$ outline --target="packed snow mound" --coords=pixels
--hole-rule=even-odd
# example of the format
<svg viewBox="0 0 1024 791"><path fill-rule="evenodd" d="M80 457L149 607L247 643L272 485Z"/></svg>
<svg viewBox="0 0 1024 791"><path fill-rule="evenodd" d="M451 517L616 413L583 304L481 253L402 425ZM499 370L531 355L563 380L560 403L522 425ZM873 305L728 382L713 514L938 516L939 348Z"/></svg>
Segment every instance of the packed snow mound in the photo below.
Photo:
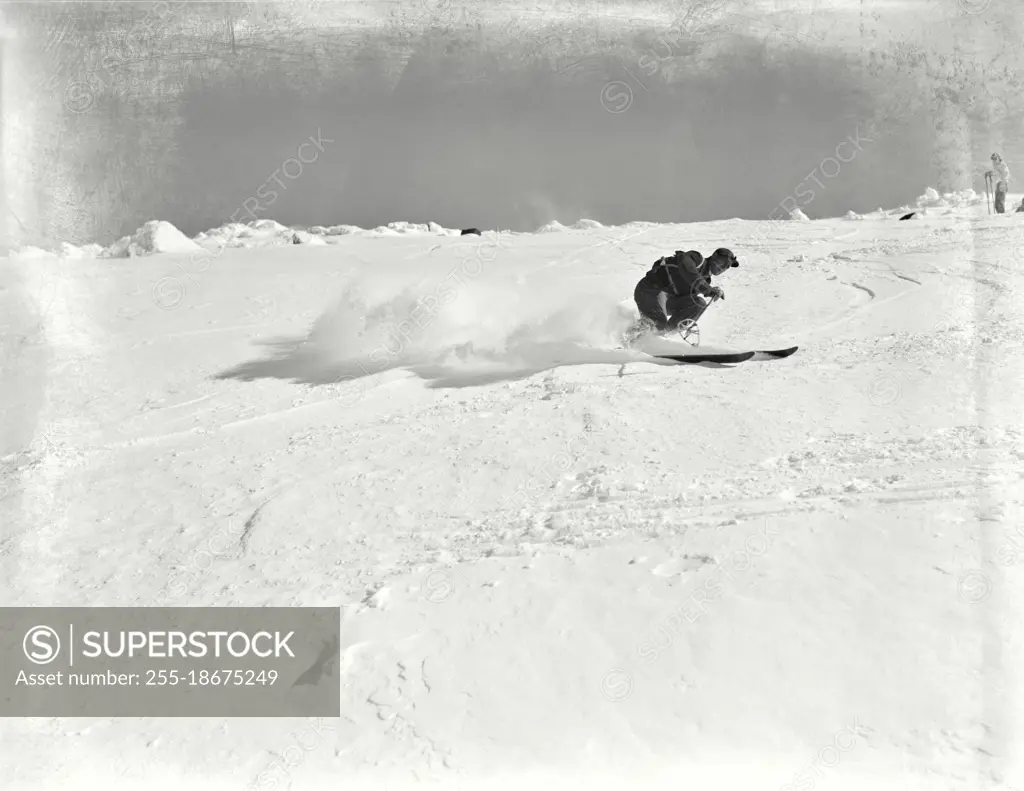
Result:
<svg viewBox="0 0 1024 791"><path fill-rule="evenodd" d="M250 222L249 226L255 231L264 232L285 232L292 229L272 219L266 218Z"/></svg>
<svg viewBox="0 0 1024 791"><path fill-rule="evenodd" d="M566 226L557 221L553 220L537 229L536 233L549 233L562 231L566 230Z"/></svg>
<svg viewBox="0 0 1024 791"><path fill-rule="evenodd" d="M121 258L160 253L185 253L200 250L200 246L190 239L169 222L163 221L151 220L139 228L133 235L123 237L106 249L103 256L109 258Z"/></svg>
<svg viewBox="0 0 1024 791"><path fill-rule="evenodd" d="M914 204L906 204L895 209L887 210L880 207L875 211L865 214L860 214L851 210L846 213L844 217L849 220L885 219L894 215L902 217L913 211L919 213L914 219L931 214L945 215L956 209L970 208L984 202L983 197L978 195L973 189L967 189L955 192L940 193L934 188L928 187L923 194L918 197Z"/></svg>
<svg viewBox="0 0 1024 791"><path fill-rule="evenodd" d="M379 235L425 234L430 232L429 227L425 224L410 223L403 221L396 221L371 229L369 233Z"/></svg>
<svg viewBox="0 0 1024 791"><path fill-rule="evenodd" d="M93 243L80 247L67 242L62 242L59 248L58 255L63 258L70 259L75 259L96 258L102 255L104 249L100 244Z"/></svg>
<svg viewBox="0 0 1024 791"><path fill-rule="evenodd" d="M604 227L600 222L588 219L580 219L570 227L577 230L584 230L599 229Z"/></svg>
<svg viewBox="0 0 1024 791"><path fill-rule="evenodd" d="M317 245L328 244L321 236L312 231L295 230L269 219L262 219L246 223L229 223L199 234L195 238L195 242L206 248L245 248L249 249L298 244Z"/></svg>
<svg viewBox="0 0 1024 791"><path fill-rule="evenodd" d="M201 232L194 237L195 241L200 242L209 239L217 239L240 235L247 226L243 223L237 222L233 222Z"/></svg>
<svg viewBox="0 0 1024 791"><path fill-rule="evenodd" d="M315 226L308 228L309 232L320 236L347 235L364 230L358 226L350 225L335 225L330 227L320 226Z"/></svg>
<svg viewBox="0 0 1024 791"><path fill-rule="evenodd" d="M367 235L391 236L400 235L441 235L456 236L461 234L461 229L448 229L434 222L430 222L426 224L401 221L396 221L365 231Z"/></svg>
<svg viewBox="0 0 1024 791"><path fill-rule="evenodd" d="M972 189L967 189L956 192L948 192L940 195L934 188L928 187L924 194L918 197L914 206L904 207L908 209L932 207L939 208L967 208L983 202L983 198Z"/></svg>
<svg viewBox="0 0 1024 791"><path fill-rule="evenodd" d="M365 229L355 225L345 224L326 226L318 225L303 229L294 229L270 219L262 219L246 223L232 222L196 235L195 241L205 247L259 248L292 244L322 245L328 243L324 237L354 235L364 237L428 235L457 236L461 234L461 229L448 229L435 222L419 223L396 221L370 229Z"/></svg>
<svg viewBox="0 0 1024 791"><path fill-rule="evenodd" d="M243 223L231 223L200 233L194 238L196 242L201 244L212 242L222 246L233 246L238 247L242 246L240 239L251 236L252 230Z"/></svg>
<svg viewBox="0 0 1024 791"><path fill-rule="evenodd" d="M9 258L13 260L29 260L53 257L56 255L53 252L34 246L29 245L20 247L10 252Z"/></svg>
<svg viewBox="0 0 1024 791"><path fill-rule="evenodd" d="M809 218L801 209L797 208L790 213L790 219L793 221L806 222L810 222Z"/></svg>
<svg viewBox="0 0 1024 791"><path fill-rule="evenodd" d="M320 236L349 235L355 234L364 235L381 235L386 236L422 234L456 236L462 232L458 229L449 229L433 221L423 224L396 221L370 229L364 229L359 226L346 224L330 226L315 226L308 228L309 232Z"/></svg>
<svg viewBox="0 0 1024 791"><path fill-rule="evenodd" d="M35 246L24 246L9 252L9 258L13 260L27 260L58 257L62 259L74 260L81 259L91 259L100 257L104 252L103 246L93 243L80 247L65 241L60 243L56 250L48 250Z"/></svg>
<svg viewBox="0 0 1024 791"><path fill-rule="evenodd" d="M326 246L327 242L320 236L304 231L294 231L292 234L292 244L301 244L313 246Z"/></svg>

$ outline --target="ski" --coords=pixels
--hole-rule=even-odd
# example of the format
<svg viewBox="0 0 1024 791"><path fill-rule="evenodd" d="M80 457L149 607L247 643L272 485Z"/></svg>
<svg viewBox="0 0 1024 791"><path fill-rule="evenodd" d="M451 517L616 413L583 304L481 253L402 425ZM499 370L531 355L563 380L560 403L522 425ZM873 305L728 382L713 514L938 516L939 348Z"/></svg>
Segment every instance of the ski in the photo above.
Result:
<svg viewBox="0 0 1024 791"><path fill-rule="evenodd" d="M772 350L757 350L756 353L759 359L765 359L759 356L764 355L771 359L778 359L790 356L798 350L798 345L784 349Z"/></svg>
<svg viewBox="0 0 1024 791"><path fill-rule="evenodd" d="M682 363L701 363L705 362L728 363L739 363L749 360L755 356L756 352L751 351L747 352L727 353L700 353L698 352L686 354L672 355L651 355L660 359L667 359Z"/></svg>
<svg viewBox="0 0 1024 791"><path fill-rule="evenodd" d="M770 360L788 357L797 352L798 346L785 348L744 350L733 347L705 344L694 346L680 340L657 335L644 335L634 340L630 347L653 357L681 362L705 362L738 363L753 359Z"/></svg>
<svg viewBox="0 0 1024 791"><path fill-rule="evenodd" d="M693 353L673 354L658 354L653 356L662 359L669 359L679 362L695 363L706 362L714 362L731 364L743 362L754 359L767 360L785 358L795 353L799 347L794 346L786 349L746 351L742 352L720 352L716 351L702 352L697 348Z"/></svg>

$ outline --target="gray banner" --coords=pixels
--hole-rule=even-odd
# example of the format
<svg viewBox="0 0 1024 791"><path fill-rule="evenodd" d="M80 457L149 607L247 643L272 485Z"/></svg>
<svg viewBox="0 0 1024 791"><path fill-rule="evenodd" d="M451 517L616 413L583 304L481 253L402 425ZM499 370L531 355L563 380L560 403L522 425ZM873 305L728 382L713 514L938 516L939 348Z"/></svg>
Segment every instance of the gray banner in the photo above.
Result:
<svg viewBox="0 0 1024 791"><path fill-rule="evenodd" d="M0 608L0 717L146 716L151 717L255 717L340 716L340 611L335 608L275 607L255 608Z"/></svg>

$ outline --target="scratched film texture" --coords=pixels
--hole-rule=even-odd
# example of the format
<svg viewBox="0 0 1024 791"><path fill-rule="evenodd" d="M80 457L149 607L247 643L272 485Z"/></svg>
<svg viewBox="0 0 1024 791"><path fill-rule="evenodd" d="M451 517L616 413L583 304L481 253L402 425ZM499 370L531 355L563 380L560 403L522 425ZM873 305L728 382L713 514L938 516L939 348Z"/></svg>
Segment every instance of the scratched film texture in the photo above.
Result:
<svg viewBox="0 0 1024 791"><path fill-rule="evenodd" d="M911 201L927 187L979 189L990 148L1021 147L1022 23L1013 3L993 3L980 13L966 13L962 2L937 0L926 15L900 4L853 4L829 30L827 4L781 14L787 4L697 0L693 4L565 2L541 12L505 2L293 2L16 4L3 7L3 140L6 244L109 243L151 219L168 220L190 235L228 221L230 214L311 134L336 142L279 196L265 216L287 224L353 224L370 227L396 220L531 230L548 221L699 221L724 217L765 218L790 186L806 177L807 160L832 155L837 141L869 128L876 130L869 157L857 157L814 198L814 217Z"/></svg>

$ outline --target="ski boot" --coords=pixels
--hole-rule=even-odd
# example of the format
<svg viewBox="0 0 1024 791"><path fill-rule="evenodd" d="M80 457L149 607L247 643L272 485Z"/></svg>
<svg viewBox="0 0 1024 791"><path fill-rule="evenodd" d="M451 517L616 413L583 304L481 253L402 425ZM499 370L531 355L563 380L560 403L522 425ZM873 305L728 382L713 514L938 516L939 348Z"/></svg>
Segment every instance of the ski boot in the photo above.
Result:
<svg viewBox="0 0 1024 791"><path fill-rule="evenodd" d="M694 347L699 346L700 334L698 324L693 320L684 320L675 327L660 329L656 323L645 317L641 317L624 332L621 340L624 347L629 348L641 338L647 335L655 335L661 337L671 337L678 334L679 338Z"/></svg>
<svg viewBox="0 0 1024 791"><path fill-rule="evenodd" d="M659 334L657 326L654 322L646 317L641 316L623 332L621 340L624 347L629 348L638 340L642 337L652 334Z"/></svg>

